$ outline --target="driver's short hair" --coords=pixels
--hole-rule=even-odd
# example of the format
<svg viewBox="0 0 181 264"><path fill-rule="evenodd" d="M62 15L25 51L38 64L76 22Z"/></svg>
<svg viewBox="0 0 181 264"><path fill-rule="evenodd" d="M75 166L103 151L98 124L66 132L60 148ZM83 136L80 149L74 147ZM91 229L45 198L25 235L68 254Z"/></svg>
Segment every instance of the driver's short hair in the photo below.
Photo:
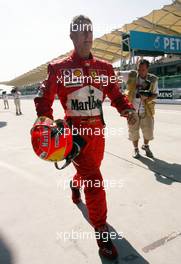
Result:
<svg viewBox="0 0 181 264"><path fill-rule="evenodd" d="M84 15L78 15L74 17L73 18L70 24L70 33L78 31L82 31L88 29L90 29L92 32L92 22L90 18ZM85 26L80 27L78 26L83 25Z"/></svg>
<svg viewBox="0 0 181 264"><path fill-rule="evenodd" d="M150 62L149 61L145 59L140 59L142 60L139 60L138 64L138 68L140 65L146 65L148 69L150 65Z"/></svg>

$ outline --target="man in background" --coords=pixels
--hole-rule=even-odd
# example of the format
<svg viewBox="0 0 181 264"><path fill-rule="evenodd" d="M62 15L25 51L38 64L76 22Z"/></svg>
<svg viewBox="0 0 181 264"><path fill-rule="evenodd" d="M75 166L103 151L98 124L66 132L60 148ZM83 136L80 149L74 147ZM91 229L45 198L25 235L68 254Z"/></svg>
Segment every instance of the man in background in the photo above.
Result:
<svg viewBox="0 0 181 264"><path fill-rule="evenodd" d="M21 109L20 98L21 94L18 89L17 87L12 90L12 94L14 98L14 101L16 109L16 115L22 115Z"/></svg>
<svg viewBox="0 0 181 264"><path fill-rule="evenodd" d="M153 139L154 123L155 105L155 100L158 94L158 81L156 76L152 74L148 73L149 69L149 61L143 59L138 62L138 66L137 71L130 71L128 75L127 87L125 93L128 97L129 100L133 105L136 111L137 117L137 122L132 126L128 124L129 138L133 142L134 151L133 158L139 158L140 156L139 149L138 145L140 136L139 132L141 128L143 136L144 142L142 149L146 152L146 156L153 158L153 154L149 146L149 141Z"/></svg>
<svg viewBox="0 0 181 264"><path fill-rule="evenodd" d="M5 90L4 92L3 90L2 94L2 98L4 102L4 109L9 109L8 96Z"/></svg>

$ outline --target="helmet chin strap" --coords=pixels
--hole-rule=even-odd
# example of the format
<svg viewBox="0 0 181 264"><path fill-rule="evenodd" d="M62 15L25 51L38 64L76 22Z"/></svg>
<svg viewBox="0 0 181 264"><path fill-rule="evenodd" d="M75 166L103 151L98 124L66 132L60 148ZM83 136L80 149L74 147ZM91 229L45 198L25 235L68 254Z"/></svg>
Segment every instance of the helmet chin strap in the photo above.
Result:
<svg viewBox="0 0 181 264"><path fill-rule="evenodd" d="M79 164L75 163L74 159L79 155L81 149L79 145L75 142L74 141L73 146L71 153L66 157L66 161L62 167L59 167L58 162L56 162L54 163L56 168L56 169L61 170L65 168L72 162L76 164L77 165Z"/></svg>
<svg viewBox="0 0 181 264"><path fill-rule="evenodd" d="M81 150L82 147L85 146L86 142L84 140L80 135L75 135L77 136L73 136L73 146L71 151L66 158L66 161L62 167L59 167L58 162L54 162L54 164L56 168L56 169L61 170L65 168L72 162L76 165L79 166L74 160L79 154Z"/></svg>

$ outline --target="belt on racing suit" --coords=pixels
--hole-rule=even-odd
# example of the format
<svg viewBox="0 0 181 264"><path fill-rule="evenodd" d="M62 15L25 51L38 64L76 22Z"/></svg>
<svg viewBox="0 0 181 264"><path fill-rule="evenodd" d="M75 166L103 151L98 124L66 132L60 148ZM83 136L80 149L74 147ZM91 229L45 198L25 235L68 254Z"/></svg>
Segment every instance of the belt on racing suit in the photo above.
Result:
<svg viewBox="0 0 181 264"><path fill-rule="evenodd" d="M83 117L77 116L69 116L65 118L67 119L66 120L67 122L70 126L75 123L78 124L85 124L89 125L93 124L91 125L98 123L103 123L102 120L101 116L91 116L87 117L81 116Z"/></svg>

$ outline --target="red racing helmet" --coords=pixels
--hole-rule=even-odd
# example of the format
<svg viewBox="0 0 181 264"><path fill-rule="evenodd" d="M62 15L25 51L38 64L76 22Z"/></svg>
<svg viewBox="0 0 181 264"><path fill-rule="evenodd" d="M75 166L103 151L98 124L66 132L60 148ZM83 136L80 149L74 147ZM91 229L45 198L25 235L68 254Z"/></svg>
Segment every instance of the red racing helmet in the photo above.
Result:
<svg viewBox="0 0 181 264"><path fill-rule="evenodd" d="M70 153L72 149L73 145L73 140L71 131L69 127L65 121L60 119L55 121L54 121L47 117L41 116L35 122L31 130L31 140L34 152L35 152L37 156L44 160L56 162L66 159L66 158Z"/></svg>

